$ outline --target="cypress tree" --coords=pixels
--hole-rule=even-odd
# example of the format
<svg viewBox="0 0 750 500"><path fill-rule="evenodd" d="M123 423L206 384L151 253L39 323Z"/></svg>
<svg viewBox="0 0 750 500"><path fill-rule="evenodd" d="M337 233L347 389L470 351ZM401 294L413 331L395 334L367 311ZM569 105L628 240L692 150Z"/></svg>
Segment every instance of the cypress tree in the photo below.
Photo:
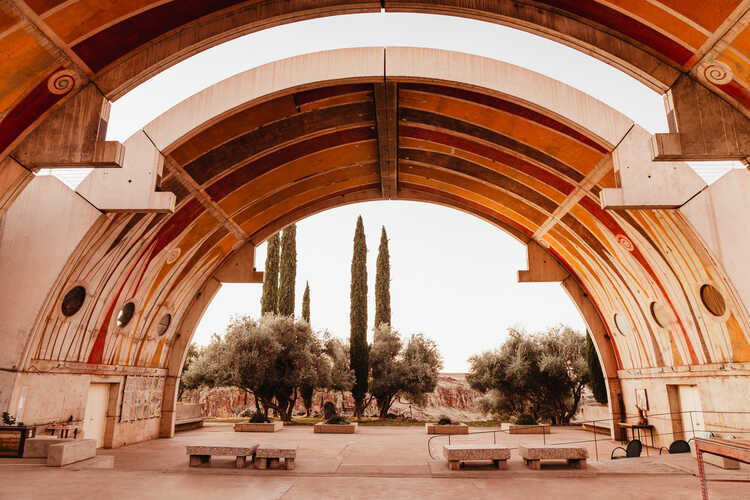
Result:
<svg viewBox="0 0 750 500"><path fill-rule="evenodd" d="M280 265L280 276L277 311L280 315L287 316L293 316L295 307L295 290L297 258L296 249L296 225L292 224L285 229L282 234Z"/></svg>
<svg viewBox="0 0 750 500"><path fill-rule="evenodd" d="M589 384L592 390L594 397L597 402L604 404L608 402L606 385L601 367L596 350L591 337L590 333L587 332L586 338L587 336L586 356L589 373Z"/></svg>
<svg viewBox="0 0 750 500"><path fill-rule="evenodd" d="M383 226L381 232L381 237L377 262L375 289L376 310L375 311L375 322L374 327L377 329L382 323L391 324L390 284L390 270L388 240L385 227Z"/></svg>
<svg viewBox="0 0 750 500"><path fill-rule="evenodd" d="M307 282L305 290L303 295L302 306L302 318L310 324L310 291L309 282Z"/></svg>
<svg viewBox="0 0 750 500"><path fill-rule="evenodd" d="M278 312L277 305L279 269L279 259L280 239L278 233L268 239L267 248L267 254L265 264L264 281L261 302L261 314L269 314Z"/></svg>
<svg viewBox="0 0 750 500"><path fill-rule="evenodd" d="M368 389L369 351L367 341L367 294L366 243L362 217L358 217L355 230L351 271L350 310L350 361L355 377L355 382L351 392L355 402L355 416L360 417L363 411L363 402Z"/></svg>

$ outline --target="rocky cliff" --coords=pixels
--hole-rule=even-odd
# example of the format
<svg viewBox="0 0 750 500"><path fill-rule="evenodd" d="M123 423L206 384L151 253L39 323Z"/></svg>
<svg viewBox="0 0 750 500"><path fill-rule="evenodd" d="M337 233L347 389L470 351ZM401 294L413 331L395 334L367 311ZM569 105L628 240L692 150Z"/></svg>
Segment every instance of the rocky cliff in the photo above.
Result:
<svg viewBox="0 0 750 500"><path fill-rule="evenodd" d="M448 373L440 375L436 390L428 396L426 406L418 407L403 400L396 401L391 409L391 413L399 416L421 420L438 419L442 414L458 420L480 420L484 418L477 408L476 400L481 394L471 389L465 379L465 374ZM254 398L238 389L230 387L220 387L185 391L181 401L201 404L204 416L210 417L227 418L236 417L246 409L255 410ZM351 413L355 403L348 392L344 394L319 391L314 394L312 413L319 416L322 412L321 408L324 402L331 401L345 414ZM365 415L378 415L374 400L366 411ZM305 414L305 409L300 398L295 408L295 414Z"/></svg>

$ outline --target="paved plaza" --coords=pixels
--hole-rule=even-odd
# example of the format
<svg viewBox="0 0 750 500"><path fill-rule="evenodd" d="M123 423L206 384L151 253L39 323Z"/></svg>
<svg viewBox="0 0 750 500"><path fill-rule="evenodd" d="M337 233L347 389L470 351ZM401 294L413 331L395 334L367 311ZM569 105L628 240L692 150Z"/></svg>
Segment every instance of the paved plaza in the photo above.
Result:
<svg viewBox="0 0 750 500"><path fill-rule="evenodd" d="M574 499L586 498L627 499L696 499L699 494L695 460L689 455L658 455L650 448L648 457L610 461L609 456L615 442L598 439L599 462L592 443L586 443L590 457L588 468L580 470L553 463L544 465L541 471L529 470L522 462L516 449L512 451L507 471L479 465L451 472L442 456L442 446L448 439L442 435L431 441L432 459L427 450L428 437L422 427L361 426L354 435L315 434L310 426L293 426L276 433L234 433L230 424L208 424L202 429L178 433L175 438L150 441L111 450L100 450L96 459L56 469L46 467L42 459L5 459L0 462L1 499L157 499L224 498L229 499L386 498L390 499L433 498L519 499L534 498ZM234 457L215 457L209 468L189 468L185 445L299 445L295 471L234 469ZM452 436L451 443L488 443L495 441L513 448L522 443L533 445L576 442L593 439L593 434L574 428L555 427L549 436L524 436L482 432L494 429L472 428L470 436ZM708 478L724 480L709 483L710 499L750 499L750 469L727 471L708 465ZM729 479L747 482L725 482Z"/></svg>

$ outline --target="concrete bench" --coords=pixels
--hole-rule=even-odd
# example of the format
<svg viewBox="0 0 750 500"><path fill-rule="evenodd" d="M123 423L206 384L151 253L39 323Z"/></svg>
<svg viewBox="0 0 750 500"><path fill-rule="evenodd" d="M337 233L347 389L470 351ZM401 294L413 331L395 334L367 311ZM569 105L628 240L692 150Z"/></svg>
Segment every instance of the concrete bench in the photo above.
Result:
<svg viewBox="0 0 750 500"><path fill-rule="evenodd" d="M266 446L259 447L256 453L255 466L256 469L278 469L282 468L281 459L284 458L283 468L287 470L294 470L296 456L297 446Z"/></svg>
<svg viewBox="0 0 750 500"><path fill-rule="evenodd" d="M250 457L250 462L252 462L258 448L257 444L239 447L229 446L186 446L186 452L189 456L189 467L206 466L210 465L211 456L236 456L235 465L236 468L244 468L247 464L247 457Z"/></svg>
<svg viewBox="0 0 750 500"><path fill-rule="evenodd" d="M50 436L39 436L41 437L26 438L23 455L23 458L47 458L49 446L66 442L73 441L73 439L62 439Z"/></svg>
<svg viewBox="0 0 750 500"><path fill-rule="evenodd" d="M538 471L541 467L541 460L566 460L568 464L575 468L585 468L588 455L588 451L586 448L572 447L531 447L523 445L519 447L519 453L524 460L527 466Z"/></svg>
<svg viewBox="0 0 750 500"><path fill-rule="evenodd" d="M443 454L447 461L451 470L459 470L463 462L474 461L489 460L500 469L507 469L507 461L510 457L510 449L500 445L490 444L464 444L462 445L444 445L443 450Z"/></svg>
<svg viewBox="0 0 750 500"><path fill-rule="evenodd" d="M96 457L96 439L81 439L79 440L73 440L47 446L47 466L59 467Z"/></svg>

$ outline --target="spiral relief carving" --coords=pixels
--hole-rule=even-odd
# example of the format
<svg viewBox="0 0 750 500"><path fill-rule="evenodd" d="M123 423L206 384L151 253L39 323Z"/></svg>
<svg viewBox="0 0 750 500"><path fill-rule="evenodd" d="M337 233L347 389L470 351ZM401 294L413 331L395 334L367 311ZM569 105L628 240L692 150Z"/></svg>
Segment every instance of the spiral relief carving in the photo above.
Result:
<svg viewBox="0 0 750 500"><path fill-rule="evenodd" d="M47 83L48 90L53 94L60 95L68 93L76 87L77 77L76 73L70 70L62 70L51 75Z"/></svg>
<svg viewBox="0 0 750 500"><path fill-rule="evenodd" d="M629 252L633 252L635 248L634 245L630 239L626 236L622 234L617 234L616 237L617 242L624 248Z"/></svg>
<svg viewBox="0 0 750 500"><path fill-rule="evenodd" d="M718 61L713 61L704 68L704 77L710 82L717 85L721 85L729 83L733 78L733 73L730 67L725 63Z"/></svg>

